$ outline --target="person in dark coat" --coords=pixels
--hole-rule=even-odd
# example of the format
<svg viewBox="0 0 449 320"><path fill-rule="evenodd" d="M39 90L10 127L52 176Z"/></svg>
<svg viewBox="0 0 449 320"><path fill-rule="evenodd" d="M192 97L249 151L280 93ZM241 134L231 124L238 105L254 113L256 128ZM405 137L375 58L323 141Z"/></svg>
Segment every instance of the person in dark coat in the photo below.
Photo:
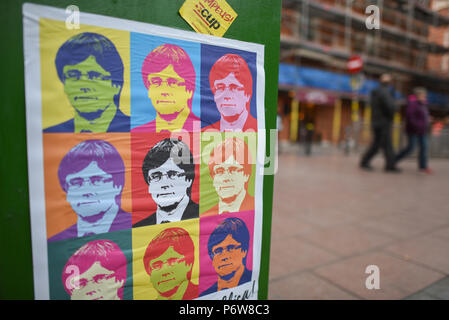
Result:
<svg viewBox="0 0 449 320"><path fill-rule="evenodd" d="M400 170L395 167L395 158L392 146L391 138L393 117L396 110L395 102L390 84L392 80L391 74L383 74L380 79L380 86L371 92L371 100L372 118L371 123L373 135L373 140L369 148L362 157L360 165L361 169L372 170L370 163L372 159L380 149L382 149L385 157L385 171L390 172L399 172Z"/></svg>
<svg viewBox="0 0 449 320"><path fill-rule="evenodd" d="M427 105L427 93L425 88L418 87L414 89L414 94L410 95L406 111L406 131L408 138L408 145L402 150L398 154L395 159L396 164L398 162L411 153L415 149L417 142L419 145L418 165L420 170L426 173L432 173L432 171L427 165L427 134L430 122L429 119L429 115Z"/></svg>

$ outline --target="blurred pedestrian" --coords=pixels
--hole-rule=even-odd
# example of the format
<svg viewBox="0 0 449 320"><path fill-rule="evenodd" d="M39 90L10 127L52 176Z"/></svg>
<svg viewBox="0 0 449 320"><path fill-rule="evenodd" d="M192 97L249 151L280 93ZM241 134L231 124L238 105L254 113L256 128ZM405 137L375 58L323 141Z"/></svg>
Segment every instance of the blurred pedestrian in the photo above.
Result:
<svg viewBox="0 0 449 320"><path fill-rule="evenodd" d="M282 117L281 116L278 111L277 116L277 139L278 153L280 153L282 152L280 144L280 133L283 129Z"/></svg>
<svg viewBox="0 0 449 320"><path fill-rule="evenodd" d="M400 172L400 170L395 167L395 161L391 138L393 117L396 110L396 106L393 91L393 87L391 86L392 78L391 74L382 74L380 80L380 86L371 92L371 102L372 118L371 123L373 135L373 139L369 148L362 157L360 164L361 169L369 170L373 169L370 163L372 159L380 149L382 149L385 157L385 172Z"/></svg>
<svg viewBox="0 0 449 320"><path fill-rule="evenodd" d="M312 151L312 147L314 132L314 125L312 122L308 122L305 126L306 133L305 134L305 154L308 156L310 156Z"/></svg>
<svg viewBox="0 0 449 320"><path fill-rule="evenodd" d="M414 94L409 96L408 103L406 110L406 131L408 138L408 145L402 150L398 154L395 159L395 164L411 153L415 149L417 142L419 145L418 164L419 170L430 175L433 171L428 167L427 150L428 147L427 136L430 124L429 114L427 104L427 92L425 88L419 87L414 89Z"/></svg>

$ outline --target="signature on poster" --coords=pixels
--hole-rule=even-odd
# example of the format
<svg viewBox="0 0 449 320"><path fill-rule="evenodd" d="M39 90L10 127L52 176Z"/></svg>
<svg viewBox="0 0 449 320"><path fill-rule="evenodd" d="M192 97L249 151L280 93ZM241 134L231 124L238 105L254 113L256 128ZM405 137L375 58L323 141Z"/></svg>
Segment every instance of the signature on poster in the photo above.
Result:
<svg viewBox="0 0 449 320"><path fill-rule="evenodd" d="M246 300L258 298L256 296L255 286L256 282L255 279L253 282L252 280L252 285L251 289L246 289L242 294L238 293L238 294L233 291L232 290L229 294L222 297L222 300Z"/></svg>

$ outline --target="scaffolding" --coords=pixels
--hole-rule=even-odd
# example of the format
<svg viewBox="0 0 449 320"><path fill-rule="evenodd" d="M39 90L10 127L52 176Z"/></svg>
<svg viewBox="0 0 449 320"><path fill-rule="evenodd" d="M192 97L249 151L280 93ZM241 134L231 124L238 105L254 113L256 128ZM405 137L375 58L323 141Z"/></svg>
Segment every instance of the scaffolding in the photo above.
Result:
<svg viewBox="0 0 449 320"><path fill-rule="evenodd" d="M431 91L448 93L449 75L444 76L430 70L428 62L429 55L448 55L449 47L430 40L431 27L449 26L449 18L431 10L429 0L283 0L280 59L286 65L295 65L298 72L289 72L289 67L285 69L286 75L285 82L280 84L280 93L281 109L289 117L290 129L289 141L305 141L304 128L313 124L317 135L322 135L334 143L346 146L346 150L356 149L359 144L369 142L369 133L370 111L368 90L373 82L365 81L365 91L352 87L354 77L350 78L352 90L345 85L329 86L324 82L331 81L341 85L342 80L327 78L322 80L322 85L312 81L306 81L305 70L328 71L336 75L341 75L347 72L347 60L354 55L362 56L364 63L363 78L373 79L386 72L394 74L394 88L403 95L397 102L401 105L406 105L406 95L412 87L419 85L430 86ZM380 28L367 28L367 20L371 13L366 13L366 8L371 5L378 6L380 14ZM309 102L307 92L319 92L330 98L327 103ZM401 116L396 112L393 129L395 145L399 144ZM447 114L448 99L431 106L433 111L444 106L444 114ZM297 81L290 77L298 77Z"/></svg>
<svg viewBox="0 0 449 320"><path fill-rule="evenodd" d="M429 4L427 0L414 1L396 0L385 1L381 0L283 0L283 6L289 13L284 15L292 27L290 32L281 32L281 60L288 62L289 58L295 57L325 61L330 65L340 68L344 66L344 62L353 54L359 54L364 58L366 70L374 75L387 71L399 73L402 77L416 78L423 82L431 81L444 90L449 84L449 79L427 70L427 60L428 54L435 54L442 55L449 52L449 48L434 42L429 42L429 26L437 27L449 24L449 18L429 9ZM373 4L379 7L381 14L381 28L377 30L367 30L365 8Z"/></svg>

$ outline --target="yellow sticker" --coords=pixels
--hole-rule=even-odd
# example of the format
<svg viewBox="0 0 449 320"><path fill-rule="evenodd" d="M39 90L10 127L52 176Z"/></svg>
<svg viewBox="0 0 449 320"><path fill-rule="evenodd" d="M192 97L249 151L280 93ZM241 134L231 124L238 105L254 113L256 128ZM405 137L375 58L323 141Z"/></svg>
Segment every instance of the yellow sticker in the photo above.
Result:
<svg viewBox="0 0 449 320"><path fill-rule="evenodd" d="M206 34L222 37L236 18L237 14L229 5L225 0L186 0L178 12L196 32Z"/></svg>

